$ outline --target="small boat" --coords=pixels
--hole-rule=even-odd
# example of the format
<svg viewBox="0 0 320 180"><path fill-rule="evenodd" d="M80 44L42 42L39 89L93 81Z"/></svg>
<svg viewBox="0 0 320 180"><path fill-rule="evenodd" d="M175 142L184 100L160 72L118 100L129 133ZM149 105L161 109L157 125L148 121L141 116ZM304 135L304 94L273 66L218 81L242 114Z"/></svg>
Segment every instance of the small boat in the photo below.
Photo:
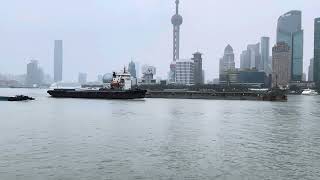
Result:
<svg viewBox="0 0 320 180"><path fill-rule="evenodd" d="M315 90L309 89L305 89L302 93L302 95L306 95L313 96L318 95L318 94Z"/></svg>
<svg viewBox="0 0 320 180"><path fill-rule="evenodd" d="M31 100L35 100L34 98L22 95L19 95L11 97L4 96L0 96L0 101L24 101Z"/></svg>
<svg viewBox="0 0 320 180"><path fill-rule="evenodd" d="M0 101L8 101L9 97L1 96L0 97Z"/></svg>

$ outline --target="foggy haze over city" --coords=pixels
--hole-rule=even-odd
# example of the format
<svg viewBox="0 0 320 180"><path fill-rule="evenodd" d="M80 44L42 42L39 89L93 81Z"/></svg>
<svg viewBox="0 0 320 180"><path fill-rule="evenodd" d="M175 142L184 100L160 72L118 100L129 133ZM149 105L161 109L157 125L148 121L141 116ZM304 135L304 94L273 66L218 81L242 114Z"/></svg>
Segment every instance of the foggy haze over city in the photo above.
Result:
<svg viewBox="0 0 320 180"><path fill-rule="evenodd" d="M141 65L148 64L157 67L157 75L165 79L169 70L168 66L172 60L172 25L170 20L175 10L173 0L95 0L87 1L83 0L51 1L30 0L26 1L11 0L2 2L0 8L0 20L1 24L0 33L1 38L0 45L0 73L17 74L24 74L26 70L26 64L32 59L36 59L45 72L53 76L53 56L54 40L59 39L63 40L64 60L64 80L76 80L79 72L87 72L90 79L96 79L97 75L119 70L132 59ZM180 13L183 17L180 33L180 58L191 58L194 51L199 51L204 54L203 59L203 66L206 73L206 79L217 78L219 73L219 61L227 44L234 47L236 66L239 67L239 57L242 50L246 49L247 45L259 42L262 36L270 37L270 48L275 44L277 20L281 15L291 10L302 10L302 28L304 32L304 70L307 74L309 59L313 57L313 29L314 18L319 16L320 0L275 0L261 1L251 0L235 1L228 0L224 1L212 0L180 0Z"/></svg>
<svg viewBox="0 0 320 180"><path fill-rule="evenodd" d="M69 179L138 179L142 180L159 179L221 179L225 180L246 179L250 180L275 179L287 180L302 179L320 179L320 120L320 0L112 0L8 0L2 2L0 8L0 169L0 180Z"/></svg>

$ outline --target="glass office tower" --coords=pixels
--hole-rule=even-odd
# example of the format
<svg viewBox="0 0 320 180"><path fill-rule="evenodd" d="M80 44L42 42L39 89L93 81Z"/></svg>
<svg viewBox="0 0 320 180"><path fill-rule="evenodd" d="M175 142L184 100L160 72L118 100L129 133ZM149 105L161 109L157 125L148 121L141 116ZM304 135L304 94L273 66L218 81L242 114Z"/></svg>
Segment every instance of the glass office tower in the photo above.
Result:
<svg viewBox="0 0 320 180"><path fill-rule="evenodd" d="M292 51L291 64L292 64L291 69L291 80L294 81L300 81L302 80L303 68L303 35L301 15L301 11L291 11L279 17L278 21L277 32L277 42L284 42L289 45Z"/></svg>

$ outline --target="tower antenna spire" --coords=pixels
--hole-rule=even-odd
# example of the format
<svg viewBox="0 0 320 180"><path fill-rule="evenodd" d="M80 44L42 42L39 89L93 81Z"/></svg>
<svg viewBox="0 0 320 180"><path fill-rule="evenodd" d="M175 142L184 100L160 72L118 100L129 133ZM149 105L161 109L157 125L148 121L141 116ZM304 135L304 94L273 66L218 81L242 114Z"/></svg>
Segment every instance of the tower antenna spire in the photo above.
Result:
<svg viewBox="0 0 320 180"><path fill-rule="evenodd" d="M177 0L175 1L176 5L176 14L179 14L179 0Z"/></svg>
<svg viewBox="0 0 320 180"><path fill-rule="evenodd" d="M183 18L182 17L179 13L179 0L175 0L176 8L176 14L174 14L171 20L171 21L173 25L173 61L177 61L175 60L179 59L179 55L180 37L180 26L181 26L183 22Z"/></svg>

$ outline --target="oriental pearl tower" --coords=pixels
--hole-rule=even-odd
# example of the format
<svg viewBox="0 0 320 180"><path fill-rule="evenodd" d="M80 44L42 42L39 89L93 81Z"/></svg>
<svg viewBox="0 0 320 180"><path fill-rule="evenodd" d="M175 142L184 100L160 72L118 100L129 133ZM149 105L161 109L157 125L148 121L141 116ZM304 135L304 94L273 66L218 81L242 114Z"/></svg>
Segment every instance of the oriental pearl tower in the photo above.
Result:
<svg viewBox="0 0 320 180"><path fill-rule="evenodd" d="M179 0L177 0L175 1L176 5L176 14L172 17L171 21L173 25L173 61L177 61L175 60L179 59L179 54L180 36L180 26L182 25L183 21L183 19L181 15L179 15Z"/></svg>
<svg viewBox="0 0 320 180"><path fill-rule="evenodd" d="M175 72L176 62L179 58L180 39L180 26L182 25L183 21L183 19L181 15L179 15L179 0L177 0L175 1L176 7L176 14L172 16L171 21L173 25L173 61L170 66L170 80L171 82L175 82L175 78L176 74Z"/></svg>

